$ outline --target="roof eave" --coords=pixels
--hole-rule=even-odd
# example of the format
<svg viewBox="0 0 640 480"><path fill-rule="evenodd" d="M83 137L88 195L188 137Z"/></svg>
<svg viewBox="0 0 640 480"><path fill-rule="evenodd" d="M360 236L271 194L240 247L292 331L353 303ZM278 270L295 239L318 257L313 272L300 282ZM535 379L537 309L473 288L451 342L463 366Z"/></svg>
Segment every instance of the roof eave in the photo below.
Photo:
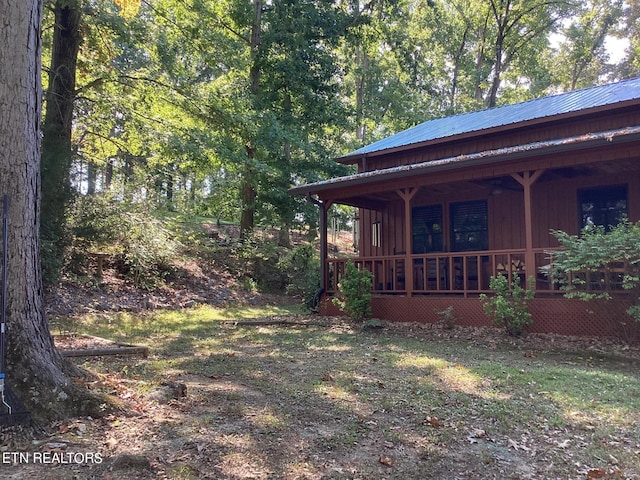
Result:
<svg viewBox="0 0 640 480"><path fill-rule="evenodd" d="M338 188L351 187L404 178L425 173L433 173L473 166L477 166L514 160L572 150L579 150L608 144L614 141L619 142L640 141L640 126L559 139L481 152L403 166L365 172L299 186L290 189L289 193L293 195L312 195Z"/></svg>

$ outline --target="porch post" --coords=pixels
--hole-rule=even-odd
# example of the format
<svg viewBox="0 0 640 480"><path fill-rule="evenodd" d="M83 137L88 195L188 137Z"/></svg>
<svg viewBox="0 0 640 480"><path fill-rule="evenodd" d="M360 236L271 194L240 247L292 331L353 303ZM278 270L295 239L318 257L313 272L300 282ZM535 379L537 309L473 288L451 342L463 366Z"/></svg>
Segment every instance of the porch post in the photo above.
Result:
<svg viewBox="0 0 640 480"><path fill-rule="evenodd" d="M412 296L414 285L413 270L413 266L411 262L411 249L412 245L411 238L412 227L411 224L411 200L418 191L420 187L415 187L398 190L395 192L404 200L405 226L404 236L405 256L405 287L407 296Z"/></svg>
<svg viewBox="0 0 640 480"><path fill-rule="evenodd" d="M521 174L512 174L512 177L522 185L524 189L525 231L525 262L526 286L529 287L529 275L536 277L535 266L535 255L533 249L533 235L532 214L531 187L540 177L544 173L544 169L532 171L525 171Z"/></svg>
<svg viewBox="0 0 640 480"><path fill-rule="evenodd" d="M327 271L328 267L327 263L328 255L328 228L327 213L333 202L329 201L321 202L319 210L320 215L319 219L320 241L320 263L321 267L320 276L320 283L322 288L326 291L327 287L327 277L328 279Z"/></svg>
<svg viewBox="0 0 640 480"><path fill-rule="evenodd" d="M329 201L322 201L314 198L310 195L307 195L307 199L318 207L319 211L319 222L320 246L320 280L319 278L320 288L326 291L327 287L327 257L328 243L327 220L327 211L333 202Z"/></svg>

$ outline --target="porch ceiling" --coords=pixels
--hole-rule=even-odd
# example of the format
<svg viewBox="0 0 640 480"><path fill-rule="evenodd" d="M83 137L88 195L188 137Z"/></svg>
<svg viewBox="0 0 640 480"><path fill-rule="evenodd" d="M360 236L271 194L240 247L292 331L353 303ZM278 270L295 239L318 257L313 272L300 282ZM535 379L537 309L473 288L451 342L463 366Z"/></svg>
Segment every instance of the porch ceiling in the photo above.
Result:
<svg viewBox="0 0 640 480"><path fill-rule="evenodd" d="M439 173L467 170L472 167L498 165L506 162L546 156L557 158L560 153L580 152L587 149L616 147L634 141L640 141L640 126L541 142L453 157L432 161L360 173L295 187L290 189L290 193L296 195L316 195L342 204L376 210L381 209L387 202L398 200L397 189L407 184L415 183L415 177L430 178ZM602 156L596 161L585 153L580 155L582 160L574 161L571 165L545 166L545 173L538 181L547 181L585 176L616 173L640 170L640 159L632 159L602 161ZM522 189L509 175L490 173L493 169L487 169L487 173L483 176L476 175L469 179L459 178L441 182L429 182L428 189L431 194L446 194L455 191L474 191L498 188L513 190Z"/></svg>
<svg viewBox="0 0 640 480"><path fill-rule="evenodd" d="M640 158L636 161L632 160L619 161L608 161L586 165L573 166L547 169L536 183L542 183L560 180L568 180L573 178L635 172L640 172ZM510 175L502 175L489 178L474 180L462 180L426 186L418 195L425 194L432 196L440 195L444 196L462 191L483 193L495 191L523 191L523 187ZM341 196L332 200L337 203L374 210L381 210L389 203L401 199L394 189L380 192L371 192L361 195Z"/></svg>

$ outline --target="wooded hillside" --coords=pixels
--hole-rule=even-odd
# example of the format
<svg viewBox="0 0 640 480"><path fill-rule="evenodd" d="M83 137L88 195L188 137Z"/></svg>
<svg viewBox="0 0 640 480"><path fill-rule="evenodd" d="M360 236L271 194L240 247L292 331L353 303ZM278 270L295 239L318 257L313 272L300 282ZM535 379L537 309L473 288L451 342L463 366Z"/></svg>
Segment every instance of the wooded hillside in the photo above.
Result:
<svg viewBox="0 0 640 480"><path fill-rule="evenodd" d="M640 72L639 11L635 2L613 1L434 0L330 1L252 0L50 0L45 3L43 63L45 94L42 159L43 196L42 231L45 283L56 284L75 237L71 223L73 198L100 194L121 202L189 214L207 215L239 224L244 239L257 227L276 226L281 229L280 245L289 245L289 229L302 225L315 229L318 217L312 204L287 194L290 186L347 172L331 159L384 136L432 118L504 104L633 76Z"/></svg>

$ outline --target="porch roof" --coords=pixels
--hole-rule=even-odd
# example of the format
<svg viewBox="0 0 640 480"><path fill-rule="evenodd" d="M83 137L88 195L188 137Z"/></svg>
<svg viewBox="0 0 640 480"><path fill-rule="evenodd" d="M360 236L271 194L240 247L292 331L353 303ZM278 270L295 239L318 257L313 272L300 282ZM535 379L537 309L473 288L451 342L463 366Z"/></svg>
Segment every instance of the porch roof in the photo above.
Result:
<svg viewBox="0 0 640 480"><path fill-rule="evenodd" d="M295 195L303 195L316 194L338 188L342 188L400 179L421 174L433 173L465 167L483 165L508 161L541 155L576 150L640 140L640 126L626 128L545 141L456 156L430 161L364 172L298 186L291 188L288 193Z"/></svg>
<svg viewBox="0 0 640 480"><path fill-rule="evenodd" d="M433 142L448 141L460 135L483 135L492 130L501 129L512 129L519 125L524 125L580 114L587 114L591 111L599 111L609 108L617 108L626 103L640 102L640 78L634 78L625 81L582 89L514 104L431 120L420 124L361 148L337 159L340 163L353 163L365 156L384 154Z"/></svg>

